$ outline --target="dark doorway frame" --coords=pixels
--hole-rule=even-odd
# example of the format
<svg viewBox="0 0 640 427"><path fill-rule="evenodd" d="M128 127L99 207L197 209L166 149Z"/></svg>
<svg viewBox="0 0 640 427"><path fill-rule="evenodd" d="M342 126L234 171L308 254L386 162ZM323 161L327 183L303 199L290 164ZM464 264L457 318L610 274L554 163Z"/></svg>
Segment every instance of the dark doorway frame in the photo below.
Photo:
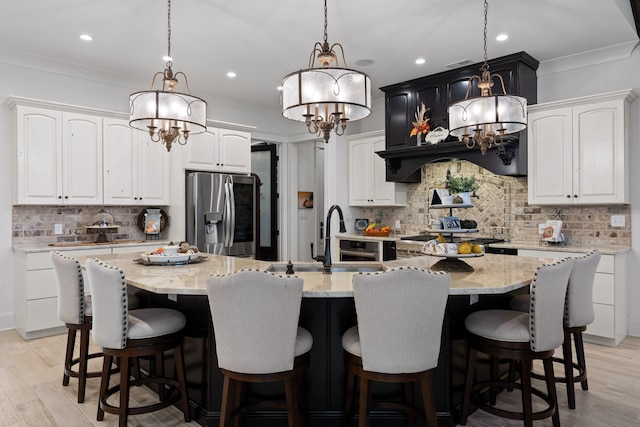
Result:
<svg viewBox="0 0 640 427"><path fill-rule="evenodd" d="M271 223L269 227L271 246L263 246L261 238L256 248L256 259L271 261L277 261L279 252L278 247L279 230L278 229L278 202L279 198L278 187L278 169L277 171L278 158L276 150L276 144L266 143L255 144L251 146L251 152L265 151L269 152L270 162L270 177L264 180L260 179L259 199L262 200L260 196L264 185L268 185L271 189L271 196L270 200L261 202L260 209L270 209Z"/></svg>

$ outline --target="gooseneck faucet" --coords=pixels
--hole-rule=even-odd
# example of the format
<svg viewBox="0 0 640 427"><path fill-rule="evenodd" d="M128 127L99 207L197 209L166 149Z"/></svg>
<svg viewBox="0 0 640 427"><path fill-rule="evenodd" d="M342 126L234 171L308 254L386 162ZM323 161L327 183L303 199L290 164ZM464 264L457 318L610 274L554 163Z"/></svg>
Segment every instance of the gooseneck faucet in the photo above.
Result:
<svg viewBox="0 0 640 427"><path fill-rule="evenodd" d="M313 243L311 243L312 258L315 260L323 263L323 274L331 274L331 267L332 263L331 258L331 244L330 246L331 238L330 234L331 230L331 217L334 211L337 210L339 217L339 224L341 233L346 233L346 226L345 228L343 213L341 209L338 205L334 205L329 208L327 215L325 226L326 230L325 241L325 251L324 255L313 256Z"/></svg>

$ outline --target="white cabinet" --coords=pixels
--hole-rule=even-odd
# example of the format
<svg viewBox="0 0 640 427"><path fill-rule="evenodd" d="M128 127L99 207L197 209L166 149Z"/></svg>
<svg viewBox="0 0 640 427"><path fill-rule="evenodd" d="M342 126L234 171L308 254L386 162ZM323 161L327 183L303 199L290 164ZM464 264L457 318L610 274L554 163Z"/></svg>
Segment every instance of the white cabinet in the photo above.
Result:
<svg viewBox="0 0 640 427"><path fill-rule="evenodd" d="M599 95L530 106L528 110L528 203L538 205L597 204L629 204L629 144L628 129L630 104L637 97L632 91L627 90Z"/></svg>
<svg viewBox="0 0 640 427"><path fill-rule="evenodd" d="M627 335L627 253L613 255L609 254L602 255L595 274L593 292L593 301L595 316L594 322L588 325L584 337L585 341L601 344L615 346ZM535 257L559 259L571 256L583 256L583 253L562 252L538 250L518 250L518 256L531 256Z"/></svg>
<svg viewBox="0 0 640 427"><path fill-rule="evenodd" d="M128 121L123 119L105 118L103 123L104 141L104 203L108 205L170 205L170 154L162 143L152 141L147 133L138 131L129 127Z"/></svg>
<svg viewBox="0 0 640 427"><path fill-rule="evenodd" d="M349 206L406 206L406 184L390 182L386 182L386 169L385 160L377 155L376 151L385 151L385 137L383 131L351 136L348 138L349 150Z"/></svg>
<svg viewBox="0 0 640 427"><path fill-rule="evenodd" d="M191 135L183 148L183 165L184 169L192 170L237 173L251 173L251 134L247 132L208 127L206 132L199 134Z"/></svg>
<svg viewBox="0 0 640 427"><path fill-rule="evenodd" d="M102 118L98 116L20 105L15 105L16 138L15 177L13 196L14 204L64 205L69 204L96 205L103 203L102 158Z"/></svg>

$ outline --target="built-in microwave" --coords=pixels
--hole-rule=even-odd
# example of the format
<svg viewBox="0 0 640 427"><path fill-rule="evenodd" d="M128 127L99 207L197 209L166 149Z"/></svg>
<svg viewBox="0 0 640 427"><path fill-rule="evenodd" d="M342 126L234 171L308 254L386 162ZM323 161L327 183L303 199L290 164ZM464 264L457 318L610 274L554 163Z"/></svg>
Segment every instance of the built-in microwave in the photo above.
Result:
<svg viewBox="0 0 640 427"><path fill-rule="evenodd" d="M381 261L396 260L396 241L372 241L350 240L340 240L340 261Z"/></svg>

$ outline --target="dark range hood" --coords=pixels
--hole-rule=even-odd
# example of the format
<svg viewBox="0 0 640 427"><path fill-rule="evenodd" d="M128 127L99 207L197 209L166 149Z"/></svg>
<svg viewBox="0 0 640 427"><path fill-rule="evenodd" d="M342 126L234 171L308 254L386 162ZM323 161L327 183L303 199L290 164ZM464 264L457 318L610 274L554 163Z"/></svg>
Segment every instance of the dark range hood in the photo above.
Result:
<svg viewBox="0 0 640 427"><path fill-rule="evenodd" d="M490 148L485 155L481 154L479 147L469 149L455 137L449 136L446 140L434 145L417 145L416 138L410 136L417 107L424 103L428 110L427 115L430 119L431 128L441 127L448 129L448 106L465 98L470 78L479 74L482 63L472 65L380 88L385 94L385 150L376 153L386 161L386 180L392 182L418 183L421 178L420 168L427 163L457 160L467 160L499 175L522 176L527 174L527 130L504 137L503 146ZM529 105L537 103L537 81L536 72L539 62L524 51L488 61L491 73L500 75L504 80L506 93L526 97ZM471 97L480 95L476 87L472 86ZM493 93L502 93L501 89Z"/></svg>

